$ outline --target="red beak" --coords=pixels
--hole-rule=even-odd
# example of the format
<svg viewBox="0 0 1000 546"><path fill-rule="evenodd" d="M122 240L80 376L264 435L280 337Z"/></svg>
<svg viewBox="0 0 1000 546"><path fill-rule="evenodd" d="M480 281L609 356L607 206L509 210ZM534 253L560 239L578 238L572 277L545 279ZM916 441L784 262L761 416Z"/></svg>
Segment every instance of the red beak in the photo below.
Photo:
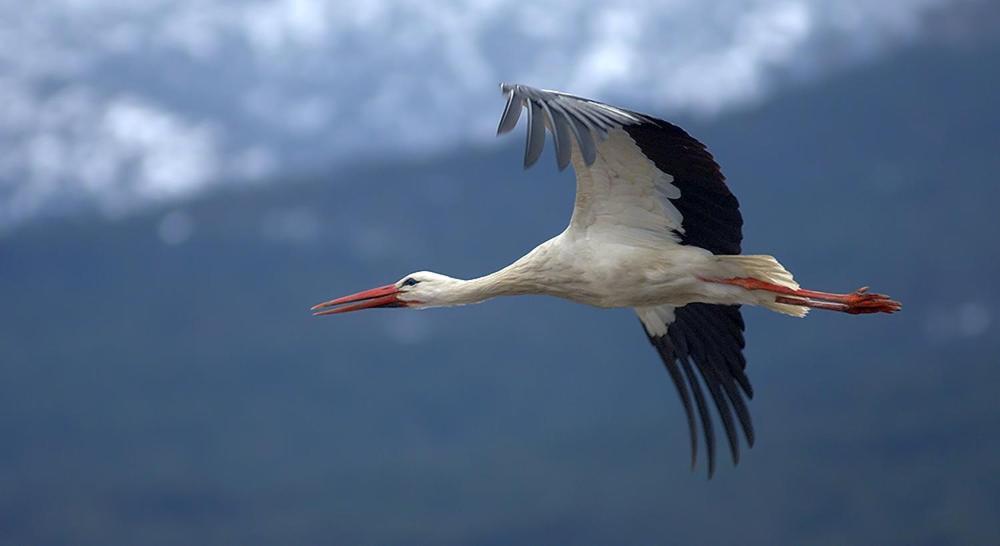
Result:
<svg viewBox="0 0 1000 546"><path fill-rule="evenodd" d="M383 307L404 307L406 303L398 299L399 290L394 284L390 284L328 301L317 305L311 308L315 316L343 313L364 309Z"/></svg>

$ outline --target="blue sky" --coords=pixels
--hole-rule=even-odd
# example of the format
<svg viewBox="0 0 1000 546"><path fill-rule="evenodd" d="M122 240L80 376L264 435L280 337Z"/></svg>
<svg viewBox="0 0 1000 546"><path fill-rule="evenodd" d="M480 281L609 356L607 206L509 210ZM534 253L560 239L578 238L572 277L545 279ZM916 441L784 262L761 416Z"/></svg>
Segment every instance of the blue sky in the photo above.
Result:
<svg viewBox="0 0 1000 546"><path fill-rule="evenodd" d="M487 3L156 0L0 1L0 336L0 543L289 543L560 543L857 544L1000 544L999 286L995 241L1000 139L999 3L993 0L669 1L653 4L586 1L536 8L507 1ZM860 317L815 312L804 321L745 308L747 368L756 392L751 409L759 441L735 469L721 452L717 477L706 483L704 462L690 473L688 432L675 390L631 310L598 310L546 297L500 298L483 305L428 311L384 310L322 320L310 316L310 305L428 269L467 279L497 269L565 227L573 202L573 173L556 171L550 142L538 167L521 172L524 126L502 140L493 136L504 103L496 84L504 80L562 89L667 117L690 130L718 158L744 215L745 252L774 254L806 287L843 293L866 284L905 303L897 315Z"/></svg>

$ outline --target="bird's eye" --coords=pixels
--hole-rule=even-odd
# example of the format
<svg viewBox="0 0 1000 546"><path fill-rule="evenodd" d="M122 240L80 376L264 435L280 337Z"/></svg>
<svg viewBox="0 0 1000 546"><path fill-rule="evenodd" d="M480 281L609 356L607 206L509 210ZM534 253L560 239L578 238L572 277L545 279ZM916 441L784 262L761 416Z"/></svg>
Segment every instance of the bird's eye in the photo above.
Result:
<svg viewBox="0 0 1000 546"><path fill-rule="evenodd" d="M419 281L411 277L404 280L402 283L403 286L411 286L416 285Z"/></svg>

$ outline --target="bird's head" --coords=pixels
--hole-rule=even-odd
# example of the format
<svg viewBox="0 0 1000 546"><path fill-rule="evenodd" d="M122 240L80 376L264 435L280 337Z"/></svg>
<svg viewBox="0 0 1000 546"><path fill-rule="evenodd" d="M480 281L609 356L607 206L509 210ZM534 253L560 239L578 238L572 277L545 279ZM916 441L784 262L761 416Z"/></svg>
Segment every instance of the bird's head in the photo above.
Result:
<svg viewBox="0 0 1000 546"><path fill-rule="evenodd" d="M456 291L464 281L429 271L420 271L409 274L395 283L374 288L325 302L314 306L312 310L316 316L342 313L371 308L397 307L422 308L452 305L460 302L455 300Z"/></svg>

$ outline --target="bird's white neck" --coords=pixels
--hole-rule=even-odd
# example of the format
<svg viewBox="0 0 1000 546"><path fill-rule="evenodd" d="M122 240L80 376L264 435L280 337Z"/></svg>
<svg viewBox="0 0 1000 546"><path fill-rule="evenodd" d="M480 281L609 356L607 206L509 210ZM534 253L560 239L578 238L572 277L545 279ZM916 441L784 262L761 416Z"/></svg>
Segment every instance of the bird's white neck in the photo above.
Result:
<svg viewBox="0 0 1000 546"><path fill-rule="evenodd" d="M546 260L545 243L508 266L487 275L467 280L449 278L444 282L439 283L434 292L425 294L421 302L423 307L453 306L479 303L498 296L551 293L547 280L549 276L543 274L544 264Z"/></svg>
<svg viewBox="0 0 1000 546"><path fill-rule="evenodd" d="M440 305L462 305L478 303L491 299L498 296L526 294L536 292L530 288L534 283L530 283L525 269L516 267L516 263L493 273L480 277L467 280L455 279L446 290L441 290L439 301Z"/></svg>

